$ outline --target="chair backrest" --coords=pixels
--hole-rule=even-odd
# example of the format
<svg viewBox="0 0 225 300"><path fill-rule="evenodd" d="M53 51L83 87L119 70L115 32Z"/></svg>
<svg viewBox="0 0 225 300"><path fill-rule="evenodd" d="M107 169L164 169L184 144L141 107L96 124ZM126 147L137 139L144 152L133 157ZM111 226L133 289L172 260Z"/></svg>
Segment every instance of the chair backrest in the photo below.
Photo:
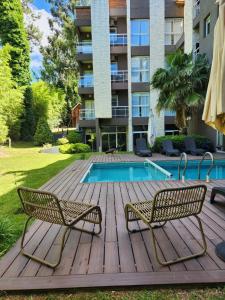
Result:
<svg viewBox="0 0 225 300"><path fill-rule="evenodd" d="M137 139L136 140L136 150L146 150L147 148L146 140L143 138L139 138Z"/></svg>
<svg viewBox="0 0 225 300"><path fill-rule="evenodd" d="M187 217L192 215L196 215L200 213L203 205L207 188L205 185L197 185L195 186L185 187L179 188L167 189L159 191L155 196L153 201L153 205L151 217L151 222L159 222L172 220Z"/></svg>
<svg viewBox="0 0 225 300"><path fill-rule="evenodd" d="M20 197L23 208L26 214L40 220L45 221L50 223L59 224L65 225L65 221L59 202L58 198L53 194L48 192L22 187L21 187L17 189L19 197Z"/></svg>
<svg viewBox="0 0 225 300"><path fill-rule="evenodd" d="M173 150L174 149L172 141L168 140L164 140L166 141L163 141L162 146L163 144L163 149L164 151Z"/></svg>
<svg viewBox="0 0 225 300"><path fill-rule="evenodd" d="M186 151L187 150L196 150L196 144L194 139L190 137L186 137L184 141Z"/></svg>

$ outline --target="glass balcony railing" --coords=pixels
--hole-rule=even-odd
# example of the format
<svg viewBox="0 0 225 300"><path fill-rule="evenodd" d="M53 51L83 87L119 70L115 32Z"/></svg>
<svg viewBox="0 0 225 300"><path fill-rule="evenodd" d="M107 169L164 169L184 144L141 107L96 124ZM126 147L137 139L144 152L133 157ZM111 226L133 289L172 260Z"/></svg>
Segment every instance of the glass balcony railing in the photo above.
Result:
<svg viewBox="0 0 225 300"><path fill-rule="evenodd" d="M122 117L120 118L124 117L128 117L128 106L113 106L112 109L112 117L118 118Z"/></svg>
<svg viewBox="0 0 225 300"><path fill-rule="evenodd" d="M114 82L127 82L128 80L128 71L126 70L119 70L115 71L111 71L111 81Z"/></svg>
<svg viewBox="0 0 225 300"><path fill-rule="evenodd" d="M164 115L166 117L175 117L176 116L176 112L175 111L165 110Z"/></svg>
<svg viewBox="0 0 225 300"><path fill-rule="evenodd" d="M84 41L86 42L81 42L77 44L77 53L87 54L91 54L92 52L92 44L91 40L90 42L88 41Z"/></svg>
<svg viewBox="0 0 225 300"><path fill-rule="evenodd" d="M91 6L91 0L77 0L76 3L76 7L87 7Z"/></svg>
<svg viewBox="0 0 225 300"><path fill-rule="evenodd" d="M94 120L95 118L95 109L81 109L80 112L80 120Z"/></svg>
<svg viewBox="0 0 225 300"><path fill-rule="evenodd" d="M94 87L93 86L93 74L87 74L89 75L80 76L79 85L79 87L84 88Z"/></svg>
<svg viewBox="0 0 225 300"><path fill-rule="evenodd" d="M127 44L127 35L125 34L110 34L110 45L113 46L126 46Z"/></svg>

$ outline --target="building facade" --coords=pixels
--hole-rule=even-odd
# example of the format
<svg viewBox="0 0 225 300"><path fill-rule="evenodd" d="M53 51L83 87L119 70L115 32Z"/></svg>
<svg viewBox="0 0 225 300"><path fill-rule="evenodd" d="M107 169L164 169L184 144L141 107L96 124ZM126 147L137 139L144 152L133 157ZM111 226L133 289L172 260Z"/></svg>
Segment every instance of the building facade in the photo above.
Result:
<svg viewBox="0 0 225 300"><path fill-rule="evenodd" d="M155 110L158 96L158 92L150 88L151 77L158 68L165 66L165 56L179 48L182 43L184 27L184 1L176 0L81 0L77 2L76 15L76 23L78 30L79 42L77 48L77 58L80 68L79 94L81 98L79 129L83 134L84 142L88 143L91 137L95 136L96 150L103 151L113 147L119 147L123 150L132 151L135 146L136 138L143 137L147 139L149 116L154 116L155 135L172 134L177 131L175 124L175 116L173 112L165 112L158 115Z"/></svg>
<svg viewBox="0 0 225 300"><path fill-rule="evenodd" d="M188 15L189 22L191 31L189 29L189 36L185 34L185 41L186 47L184 47L188 53L188 49L192 49L194 58L199 54L206 54L210 63L212 62L213 54L214 30L218 17L219 11L219 7L216 3L216 0L187 0L184 2L188 3L187 8L187 14L185 11L185 16ZM219 149L223 150L225 142L223 135L218 132L212 128L206 125L202 120L202 116L203 108L201 108L193 114L190 124L189 132L206 136L212 140L215 146Z"/></svg>

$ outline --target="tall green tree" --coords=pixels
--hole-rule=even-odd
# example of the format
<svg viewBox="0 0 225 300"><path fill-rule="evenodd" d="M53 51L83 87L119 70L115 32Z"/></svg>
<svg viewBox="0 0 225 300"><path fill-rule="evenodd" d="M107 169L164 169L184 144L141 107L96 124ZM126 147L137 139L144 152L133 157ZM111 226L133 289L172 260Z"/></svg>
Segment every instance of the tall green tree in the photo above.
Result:
<svg viewBox="0 0 225 300"><path fill-rule="evenodd" d="M151 87L160 91L157 106L157 111L167 110L176 111L176 125L183 131L188 127L188 118L192 112L204 103L209 77L210 66L205 55L198 55L194 61L192 54L185 54L180 50L175 53L167 57L167 66L165 69L161 68L157 70L152 79Z"/></svg>
<svg viewBox="0 0 225 300"><path fill-rule="evenodd" d="M64 122L69 125L71 113L71 109L78 100L78 90L77 86L78 72L78 65L76 59L77 30L74 22L75 16L75 6L76 0L47 0L51 5L51 11L54 19L49 20L52 33L49 39L49 43L47 47L40 49L43 56L43 69L41 73L42 80L54 85L59 88L63 89L66 96L66 101L67 105L66 108L67 113Z"/></svg>
<svg viewBox="0 0 225 300"><path fill-rule="evenodd" d="M28 38L24 23L24 18L21 0L1 0L0 11L0 40L3 45L9 44L11 46L10 51L10 66L12 70L12 76L19 86L28 87L30 84L31 79L30 70L30 50ZM30 97L30 92L26 90L24 100L24 111L21 117L21 137L24 139L31 139L34 132L34 122L32 106L32 97Z"/></svg>
<svg viewBox="0 0 225 300"><path fill-rule="evenodd" d="M11 48L8 44L0 50L0 115L2 123L6 125L9 130L9 134L11 138L18 139L20 134L20 130L21 114L23 110L23 88L18 86L18 85L14 80L12 74L11 69L9 65L10 59Z"/></svg>

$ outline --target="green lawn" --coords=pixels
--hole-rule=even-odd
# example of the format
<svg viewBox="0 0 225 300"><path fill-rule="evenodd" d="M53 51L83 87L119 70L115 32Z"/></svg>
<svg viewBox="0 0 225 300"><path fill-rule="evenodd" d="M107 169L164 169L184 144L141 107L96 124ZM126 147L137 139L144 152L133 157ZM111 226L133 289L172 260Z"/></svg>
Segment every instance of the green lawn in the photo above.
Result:
<svg viewBox="0 0 225 300"><path fill-rule="evenodd" d="M38 188L46 182L52 177L75 160L80 158L80 154L73 155L53 154L43 154L39 153L40 148L34 147L28 143L16 143L11 149L5 148L0 148L0 256L15 242L20 235L24 224L25 216L22 212L20 202L16 192L16 186L23 185L29 187Z"/></svg>

